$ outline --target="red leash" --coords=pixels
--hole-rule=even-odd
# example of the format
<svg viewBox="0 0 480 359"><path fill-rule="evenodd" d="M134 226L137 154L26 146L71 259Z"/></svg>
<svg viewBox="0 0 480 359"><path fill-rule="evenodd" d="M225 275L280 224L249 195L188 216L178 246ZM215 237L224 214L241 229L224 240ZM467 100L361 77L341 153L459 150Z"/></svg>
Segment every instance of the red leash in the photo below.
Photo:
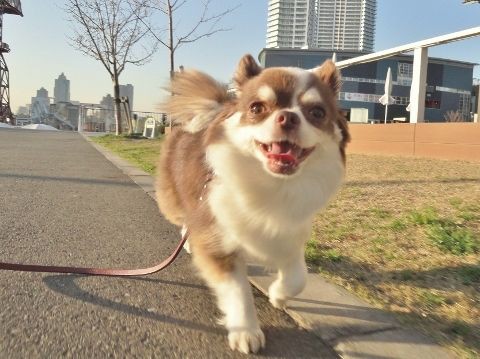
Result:
<svg viewBox="0 0 480 359"><path fill-rule="evenodd" d="M100 276L140 276L152 274L160 271L167 267L176 259L188 237L188 230L182 237L182 238L178 245L170 256L159 264L148 268L138 269L116 269L94 268L71 267L39 265L32 265L0 262L0 270L21 271L31 272L54 273L80 274Z"/></svg>

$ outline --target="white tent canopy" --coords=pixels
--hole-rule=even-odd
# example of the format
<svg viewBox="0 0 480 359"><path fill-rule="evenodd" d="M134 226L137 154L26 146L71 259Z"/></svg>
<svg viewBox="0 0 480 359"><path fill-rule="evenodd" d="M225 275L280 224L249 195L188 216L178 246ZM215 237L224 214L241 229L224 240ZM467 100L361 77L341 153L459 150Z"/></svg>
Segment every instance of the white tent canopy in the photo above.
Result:
<svg viewBox="0 0 480 359"><path fill-rule="evenodd" d="M42 130L59 131L56 128L48 125L42 124L31 124L27 125L21 127L24 129Z"/></svg>

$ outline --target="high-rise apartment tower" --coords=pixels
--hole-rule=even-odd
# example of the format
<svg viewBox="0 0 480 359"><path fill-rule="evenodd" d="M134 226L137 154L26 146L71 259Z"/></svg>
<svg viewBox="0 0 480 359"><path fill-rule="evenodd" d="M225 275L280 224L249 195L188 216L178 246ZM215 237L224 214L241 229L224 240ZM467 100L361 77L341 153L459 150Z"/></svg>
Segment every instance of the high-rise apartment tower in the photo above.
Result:
<svg viewBox="0 0 480 359"><path fill-rule="evenodd" d="M64 74L65 73L61 73L57 79L55 79L54 94L55 103L64 102L69 102L70 100L70 80L68 80Z"/></svg>
<svg viewBox="0 0 480 359"><path fill-rule="evenodd" d="M268 8L267 39L266 48L302 48L372 52L374 47L375 18L376 14L376 0L269 0Z"/></svg>

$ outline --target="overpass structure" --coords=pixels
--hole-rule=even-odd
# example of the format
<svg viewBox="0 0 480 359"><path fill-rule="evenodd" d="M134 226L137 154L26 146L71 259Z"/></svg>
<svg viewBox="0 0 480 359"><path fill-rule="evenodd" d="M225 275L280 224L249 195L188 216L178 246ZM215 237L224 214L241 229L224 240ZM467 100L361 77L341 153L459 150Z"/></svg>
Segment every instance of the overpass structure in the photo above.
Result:
<svg viewBox="0 0 480 359"><path fill-rule="evenodd" d="M425 102L428 56L428 49L431 47L466 39L475 37L480 35L480 27L476 27L461 31L420 41L369 54L356 57L349 59L336 62L336 66L340 69L350 66L371 62L391 57L397 55L410 52L414 52L412 83L410 97L410 123L424 122Z"/></svg>
<svg viewBox="0 0 480 359"><path fill-rule="evenodd" d="M8 44L3 41L3 15L6 14L23 16L20 0L0 0L0 122L5 122L9 119L12 119L12 112L10 107L9 84L9 71L6 63L3 54L10 52L10 48Z"/></svg>

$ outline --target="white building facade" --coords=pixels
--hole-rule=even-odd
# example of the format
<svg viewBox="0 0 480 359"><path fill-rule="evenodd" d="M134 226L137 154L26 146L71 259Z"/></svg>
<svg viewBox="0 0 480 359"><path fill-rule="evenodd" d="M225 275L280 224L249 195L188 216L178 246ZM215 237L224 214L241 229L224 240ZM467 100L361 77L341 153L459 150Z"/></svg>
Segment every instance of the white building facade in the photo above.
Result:
<svg viewBox="0 0 480 359"><path fill-rule="evenodd" d="M376 0L269 0L267 26L267 48L295 48L333 50L372 52L374 48L374 42L376 7Z"/></svg>

